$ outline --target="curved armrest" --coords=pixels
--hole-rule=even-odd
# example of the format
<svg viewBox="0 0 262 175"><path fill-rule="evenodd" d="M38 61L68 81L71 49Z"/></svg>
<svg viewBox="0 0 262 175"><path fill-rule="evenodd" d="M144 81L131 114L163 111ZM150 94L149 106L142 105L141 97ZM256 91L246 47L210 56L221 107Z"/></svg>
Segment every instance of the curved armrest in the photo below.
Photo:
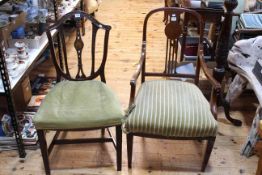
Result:
<svg viewBox="0 0 262 175"><path fill-rule="evenodd" d="M145 58L146 43L143 43L142 46L141 55L137 68L135 72L131 78L130 84L133 85L131 84L136 84L136 82L139 76L142 69L142 66L144 62Z"/></svg>
<svg viewBox="0 0 262 175"><path fill-rule="evenodd" d="M131 89L130 95L129 106L132 105L133 102L135 97L136 87L136 83L139 76L142 70L142 67L144 63L145 57L146 44L147 43L143 42L141 51L141 55L137 68L135 72L132 76L130 81Z"/></svg>
<svg viewBox="0 0 262 175"><path fill-rule="evenodd" d="M199 51L199 58L200 66L202 69L205 75L209 81L212 85L212 90L210 100L210 108L212 113L216 120L217 118L217 99L221 97L222 97L221 90L221 85L211 74L204 60L203 50L201 48Z"/></svg>
<svg viewBox="0 0 262 175"><path fill-rule="evenodd" d="M214 88L214 89L219 90L221 89L221 85L211 74L204 60L203 50L198 51L201 53L199 53L200 61L200 66L202 69L205 75Z"/></svg>

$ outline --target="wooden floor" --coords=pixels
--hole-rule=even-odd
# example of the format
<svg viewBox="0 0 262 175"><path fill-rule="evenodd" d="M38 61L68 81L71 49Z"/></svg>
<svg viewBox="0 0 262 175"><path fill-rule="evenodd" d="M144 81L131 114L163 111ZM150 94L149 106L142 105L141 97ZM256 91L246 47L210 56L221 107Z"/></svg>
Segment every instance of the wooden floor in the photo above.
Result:
<svg viewBox="0 0 262 175"><path fill-rule="evenodd" d="M203 143L190 141L173 141L159 140L135 138L134 150L133 169L127 169L126 142L124 133L123 135L123 169L120 173L116 171L115 152L111 144L93 144L69 145L56 147L51 156L51 164L52 174L57 174L61 175L70 174L118 174L124 175L163 174L200 174L221 175L254 174L257 165L258 157L254 156L248 159L240 155L240 151L248 133L257 104L256 100L253 95L245 94L233 104L232 113L233 116L243 121L243 127L238 127L232 126L224 117L222 109L219 109L219 131L211 157L205 173L201 173L200 170L203 152ZM129 84L129 80L136 67L140 52L142 26L145 13L154 8L163 6L163 0L103 0L99 10L96 14L97 19L105 24L109 24L113 27L110 36L109 52L106 70L107 83L118 95L122 103L123 109L127 107L130 89ZM44 169L42 160L40 150L27 150L27 155L25 159L19 159L16 151L0 152L0 175L19 174L31 174L35 175L44 174ZM87 137L99 135L99 132L80 132L76 133L67 133L65 137L75 137L73 136ZM40 72L46 68L38 68Z"/></svg>

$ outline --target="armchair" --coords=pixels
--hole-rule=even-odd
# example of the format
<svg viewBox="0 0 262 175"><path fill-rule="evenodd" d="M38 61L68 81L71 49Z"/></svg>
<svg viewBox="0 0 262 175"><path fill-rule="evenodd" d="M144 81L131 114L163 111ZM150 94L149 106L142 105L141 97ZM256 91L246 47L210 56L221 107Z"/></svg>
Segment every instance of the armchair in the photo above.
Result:
<svg viewBox="0 0 262 175"><path fill-rule="evenodd" d="M203 25L200 15L195 11L187 9L170 7L151 10L146 16L144 22L141 57L136 71L132 77L130 82L131 88L129 106L129 111L126 119L123 125L123 129L127 136L128 167L131 168L132 164L133 136L136 136L161 139L196 140L207 140L207 146L204 159L200 170L204 171L208 162L215 141L217 130L216 113L216 101L217 97L220 93L221 86L210 74L203 57ZM153 16L161 16L160 12L168 15L167 23L163 23L160 19L160 25L164 25L165 36L170 40L171 46L168 41L166 51L176 50L179 38L185 38L188 34L188 15L194 16L198 23L199 39L197 60L194 64L196 67L192 73L179 72L179 67L188 63L184 59L180 59L175 52L169 54L169 66L164 65L165 68L168 67L164 72L156 72L154 68L161 66L154 63L155 67L151 69L148 67L148 63L151 59L147 57L148 43L147 38L149 30L148 23ZM212 85L212 92L210 100L210 105L198 87L200 70L201 68L209 81ZM137 80L141 74L141 86L136 95ZM194 83L179 81L180 78L192 79ZM160 45L150 50L160 52ZM182 23L179 19L183 14L185 18ZM157 79L151 80L153 77L157 77ZM181 46L182 49L186 48Z"/></svg>

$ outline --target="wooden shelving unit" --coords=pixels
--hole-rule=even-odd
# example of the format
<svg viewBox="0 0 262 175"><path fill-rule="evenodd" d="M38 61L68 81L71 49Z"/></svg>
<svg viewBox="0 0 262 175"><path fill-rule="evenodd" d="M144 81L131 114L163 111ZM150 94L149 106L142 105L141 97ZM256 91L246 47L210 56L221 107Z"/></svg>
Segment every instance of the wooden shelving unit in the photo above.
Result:
<svg viewBox="0 0 262 175"><path fill-rule="evenodd" d="M14 100L14 91L25 77L27 76L34 67L34 66L37 61L42 55L48 46L48 40L46 36L45 35L44 43L43 41L38 49L30 49L29 52L29 57L25 62L24 64L19 67L19 71L20 71L19 75L16 77L11 77L8 73L5 61L5 57L6 47L4 41L1 41L0 46L1 44L0 51L0 74L2 78L0 78L0 96L2 96L6 97L7 103L8 112L11 117L12 124L14 131L15 138L19 155L19 157L24 158L26 155L25 149L21 135L18 129L18 123L15 105ZM72 2L70 7L67 7L66 11L63 11L63 13L58 13L57 4L56 0L52 0L53 2L55 15L55 19L57 20L63 15L74 10L78 5L80 2L80 9L83 9L83 0L75 0ZM0 5L4 3L0 2Z"/></svg>

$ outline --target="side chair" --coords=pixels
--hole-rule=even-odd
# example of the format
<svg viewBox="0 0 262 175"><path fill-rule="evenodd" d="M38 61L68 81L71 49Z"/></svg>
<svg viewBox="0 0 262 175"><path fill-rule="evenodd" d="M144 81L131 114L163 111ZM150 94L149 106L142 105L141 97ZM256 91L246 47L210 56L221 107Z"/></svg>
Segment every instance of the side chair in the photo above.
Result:
<svg viewBox="0 0 262 175"><path fill-rule="evenodd" d="M102 142L112 142L116 150L117 170L121 170L122 133L121 125L123 114L119 100L111 89L106 85L105 72L105 66L107 58L109 34L111 27L103 24L99 22L90 15L81 11L75 11L65 15L54 24L47 29L47 33L49 44L51 54L58 78L58 82L49 92L42 103L34 119L34 123L36 127L46 174L50 174L49 156L55 144L66 144ZM59 138L59 133L66 132L81 131L96 130L102 129L102 138L92 138L86 139L82 138L76 139L69 139ZM66 28L62 25L69 19L75 21L74 30L69 34L75 36L73 44L66 44ZM82 38L80 30L81 28L81 21L84 20L91 25L87 29L86 34L90 34L92 38ZM47 147L47 142L45 137L46 131L56 131L56 133L49 147ZM96 45L98 40L97 36L98 32L101 39L101 47L102 53L97 54ZM113 138L108 127L115 127L116 131L116 139ZM54 46L59 42L61 47L60 52L57 52L58 49ZM105 128L109 133L110 138L104 135ZM90 46L85 51L84 46ZM72 60L77 64L71 64ZM73 65L76 65L74 70ZM72 53L75 53L74 57Z"/></svg>

